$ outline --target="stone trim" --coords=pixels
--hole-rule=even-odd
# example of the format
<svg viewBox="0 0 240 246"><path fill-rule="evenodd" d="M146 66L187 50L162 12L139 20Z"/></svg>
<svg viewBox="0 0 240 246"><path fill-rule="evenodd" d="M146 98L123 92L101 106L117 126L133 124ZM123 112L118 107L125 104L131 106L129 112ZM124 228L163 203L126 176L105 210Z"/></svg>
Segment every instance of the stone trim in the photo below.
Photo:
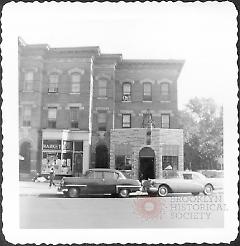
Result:
<svg viewBox="0 0 240 246"><path fill-rule="evenodd" d="M59 110L63 108L59 105L61 104L54 103L50 103L44 106L43 107L44 110L46 110L50 107L56 107L58 111Z"/></svg>
<svg viewBox="0 0 240 246"><path fill-rule="evenodd" d="M103 73L99 74L95 76L95 80L99 80L103 78L104 79L111 80L111 75Z"/></svg>
<svg viewBox="0 0 240 246"><path fill-rule="evenodd" d="M170 83L171 84L174 82L172 80L165 78L162 79L157 81L157 84L166 83Z"/></svg>
<svg viewBox="0 0 240 246"><path fill-rule="evenodd" d="M31 71L38 72L39 68L37 67L27 67L25 68L21 68L21 70L23 73Z"/></svg>
<svg viewBox="0 0 240 246"><path fill-rule="evenodd" d="M51 74L55 73L60 74L64 73L63 72L63 71L57 68L52 68L54 69L50 69L47 73L48 76Z"/></svg>
<svg viewBox="0 0 240 246"><path fill-rule="evenodd" d="M68 74L71 75L73 73L80 73L82 76L84 74L84 70L80 68L76 67L73 68L69 70L68 69Z"/></svg>
<svg viewBox="0 0 240 246"><path fill-rule="evenodd" d="M78 107L80 111L81 110L84 110L84 108L81 103L71 103L67 104L68 105L64 108L67 110L70 110L71 107Z"/></svg>
<svg viewBox="0 0 240 246"><path fill-rule="evenodd" d="M152 85L156 82L154 80L147 78L140 80L140 84L147 83L151 83Z"/></svg>
<svg viewBox="0 0 240 246"><path fill-rule="evenodd" d="M131 83L131 85L133 85L135 81L133 79L125 78L127 79L123 79L119 80L119 82L122 86L123 83Z"/></svg>

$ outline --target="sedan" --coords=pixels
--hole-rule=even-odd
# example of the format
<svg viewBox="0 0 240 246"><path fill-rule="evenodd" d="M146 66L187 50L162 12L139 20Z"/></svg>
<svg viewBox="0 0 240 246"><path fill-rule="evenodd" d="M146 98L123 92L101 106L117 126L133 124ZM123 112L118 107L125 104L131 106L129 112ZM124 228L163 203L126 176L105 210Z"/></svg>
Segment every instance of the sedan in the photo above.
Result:
<svg viewBox="0 0 240 246"><path fill-rule="evenodd" d="M94 195L99 194L110 194L113 196L118 196L124 198L128 197L129 193L139 191L141 187L141 183L137 180L126 178L120 171L112 169L103 169L98 168L94 169L90 169L81 177L65 177L61 180L59 190L63 192L67 196L73 198L78 197L82 194Z"/></svg>
<svg viewBox="0 0 240 246"><path fill-rule="evenodd" d="M202 192L206 195L211 195L214 189L214 185L203 175L197 172L183 171L181 172L177 172L174 176L166 178L154 179L152 179L146 180L142 182L143 186L143 190L148 192L147 193L151 196L152 195L157 195L163 197L167 196L169 192L170 193L192 193L193 195L197 195L201 192Z"/></svg>

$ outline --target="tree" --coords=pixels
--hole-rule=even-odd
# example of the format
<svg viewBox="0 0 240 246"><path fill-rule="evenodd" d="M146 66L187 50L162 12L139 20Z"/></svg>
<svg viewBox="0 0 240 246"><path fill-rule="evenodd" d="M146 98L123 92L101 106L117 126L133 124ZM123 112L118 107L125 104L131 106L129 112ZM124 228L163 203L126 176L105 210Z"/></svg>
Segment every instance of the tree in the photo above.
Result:
<svg viewBox="0 0 240 246"><path fill-rule="evenodd" d="M186 168L194 170L201 169L216 169L217 167L218 159L223 156L223 108L217 106L213 100L208 98L192 98L186 106L184 110L179 112L180 122L181 127L184 129L184 164Z"/></svg>

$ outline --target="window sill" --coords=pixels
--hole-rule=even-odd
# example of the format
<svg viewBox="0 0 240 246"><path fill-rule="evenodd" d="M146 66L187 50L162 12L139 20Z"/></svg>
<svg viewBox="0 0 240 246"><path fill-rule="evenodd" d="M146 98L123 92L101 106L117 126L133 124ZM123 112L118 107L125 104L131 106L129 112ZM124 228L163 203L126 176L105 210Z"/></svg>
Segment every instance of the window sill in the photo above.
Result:
<svg viewBox="0 0 240 246"><path fill-rule="evenodd" d="M33 127L31 126L21 126L21 128L26 129L31 129Z"/></svg>
<svg viewBox="0 0 240 246"><path fill-rule="evenodd" d="M106 100L109 98L107 97L97 97L97 99L101 99Z"/></svg>
<svg viewBox="0 0 240 246"><path fill-rule="evenodd" d="M71 92L68 94L75 95L79 95L81 93L79 92Z"/></svg>
<svg viewBox="0 0 240 246"><path fill-rule="evenodd" d="M23 93L30 93L34 92L34 90L22 90Z"/></svg>
<svg viewBox="0 0 240 246"><path fill-rule="evenodd" d="M58 95L60 93L56 92L48 92L48 95Z"/></svg>
<svg viewBox="0 0 240 246"><path fill-rule="evenodd" d="M171 103L171 101L169 100L160 100L161 103Z"/></svg>
<svg viewBox="0 0 240 246"><path fill-rule="evenodd" d="M126 101L122 101L120 102L126 103L133 102L130 100Z"/></svg>
<svg viewBox="0 0 240 246"><path fill-rule="evenodd" d="M148 103L152 103L152 100L143 100L144 104L145 102Z"/></svg>

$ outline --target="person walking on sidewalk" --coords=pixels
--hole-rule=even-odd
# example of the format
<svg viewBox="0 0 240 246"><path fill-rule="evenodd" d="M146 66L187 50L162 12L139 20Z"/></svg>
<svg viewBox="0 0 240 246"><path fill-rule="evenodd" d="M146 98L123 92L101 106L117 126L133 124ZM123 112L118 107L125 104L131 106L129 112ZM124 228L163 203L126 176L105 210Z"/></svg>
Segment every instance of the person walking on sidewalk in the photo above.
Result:
<svg viewBox="0 0 240 246"><path fill-rule="evenodd" d="M56 186L54 182L55 172L54 171L54 167L51 167L50 172L50 176L49 177L50 181L49 186L50 188L52 185Z"/></svg>

